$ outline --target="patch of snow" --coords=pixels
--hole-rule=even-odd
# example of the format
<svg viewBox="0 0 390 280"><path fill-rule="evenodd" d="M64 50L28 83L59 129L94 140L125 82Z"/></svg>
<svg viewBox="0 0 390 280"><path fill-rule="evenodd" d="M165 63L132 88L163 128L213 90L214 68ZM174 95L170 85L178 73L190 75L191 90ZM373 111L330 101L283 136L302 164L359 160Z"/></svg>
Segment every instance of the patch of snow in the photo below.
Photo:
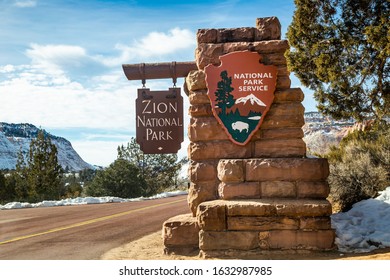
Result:
<svg viewBox="0 0 390 280"><path fill-rule="evenodd" d="M331 216L332 226L336 232L336 237L335 242L340 252L359 253L369 252L379 248L390 247L390 186L387 189L381 192L379 196L374 199L363 200L353 205L352 209L347 212L334 214Z"/></svg>
<svg viewBox="0 0 390 280"><path fill-rule="evenodd" d="M11 202L4 205L0 205L0 210L18 209L25 208L51 207L58 206L82 205L87 204L117 203L126 202L131 202L157 199L171 197L175 196L184 195L188 193L187 191L169 191L171 192L166 192L149 197L143 197L126 199L115 197L108 197L110 196L102 197L81 197L64 199L57 201L44 201L36 203L31 203Z"/></svg>

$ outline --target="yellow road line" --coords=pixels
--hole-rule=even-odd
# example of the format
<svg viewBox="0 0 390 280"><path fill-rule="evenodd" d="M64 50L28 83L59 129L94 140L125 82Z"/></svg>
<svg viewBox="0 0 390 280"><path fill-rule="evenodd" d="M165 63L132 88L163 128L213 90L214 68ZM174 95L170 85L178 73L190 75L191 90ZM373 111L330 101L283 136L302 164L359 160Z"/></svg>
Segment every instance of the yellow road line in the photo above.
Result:
<svg viewBox="0 0 390 280"><path fill-rule="evenodd" d="M163 203L155 205L149 206L144 207L123 212L94 219L89 220L82 222L77 223L66 226L56 228L48 230L43 232L17 237L4 241L0 241L0 245L6 244L26 239L51 233L62 231L68 229L74 228L99 222L107 220L118 217L124 216L132 213L154 208L162 206L177 203L183 201L187 199L183 199L175 201Z"/></svg>

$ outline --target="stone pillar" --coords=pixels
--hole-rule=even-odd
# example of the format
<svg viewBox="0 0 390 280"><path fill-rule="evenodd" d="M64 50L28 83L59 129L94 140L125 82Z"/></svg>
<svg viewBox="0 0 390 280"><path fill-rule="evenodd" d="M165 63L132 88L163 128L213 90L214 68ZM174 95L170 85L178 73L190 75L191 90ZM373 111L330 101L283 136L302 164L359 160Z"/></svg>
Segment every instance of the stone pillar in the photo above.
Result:
<svg viewBox="0 0 390 280"><path fill-rule="evenodd" d="M327 250L333 248L334 233L330 225L331 206L326 199L329 192L329 187L326 181L328 174L328 162L324 159L306 158L306 146L303 140L304 110L302 103L304 96L300 88L290 88L291 83L284 53L289 47L288 42L281 39L281 28L277 17L257 19L255 28L211 29L200 29L197 34L196 63L199 69L190 72L186 79L186 91L189 97L190 105L189 111L190 121L188 132L190 143L188 148L190 185L188 197L189 208L199 228L199 247L203 256L237 256L251 252L259 253L272 250ZM278 72L274 101L261 126L249 143L243 146L232 143L212 113L210 101L207 95L204 68L210 64L218 66L220 62L219 57L227 53L247 50L260 53L262 64L277 66Z"/></svg>
<svg viewBox="0 0 390 280"><path fill-rule="evenodd" d="M192 71L186 78L186 84L188 91L190 103L190 123L188 135L191 142L188 151L189 158L191 162L189 173L191 184L188 199L191 211L195 217L197 207L201 202L213 200L217 198L234 198L225 193L224 186L217 173L217 167L221 159L235 159L287 157L304 157L306 152L306 146L303 140L304 108L302 104L303 94L299 88L291 89L289 75L284 54L289 46L287 40L281 40L281 28L278 19L274 17L257 19L257 28L211 29L200 29L197 34L198 46L196 50L196 61L199 70ZM246 146L239 146L230 141L222 128L212 114L210 102L205 81L204 67L209 64L220 65L219 56L232 52L245 50L256 51L261 55L263 65L275 65L278 69L277 82L274 101L260 129ZM253 182L248 185L253 188Z"/></svg>

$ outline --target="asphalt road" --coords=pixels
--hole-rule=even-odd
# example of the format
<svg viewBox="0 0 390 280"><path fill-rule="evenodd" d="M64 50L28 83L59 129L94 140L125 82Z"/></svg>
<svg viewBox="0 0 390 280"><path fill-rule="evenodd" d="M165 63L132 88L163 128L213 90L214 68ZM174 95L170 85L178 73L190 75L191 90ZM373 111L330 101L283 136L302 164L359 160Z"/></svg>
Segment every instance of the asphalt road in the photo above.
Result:
<svg viewBox="0 0 390 280"><path fill-rule="evenodd" d="M78 260L99 259L102 254L111 249L117 247L161 229L164 221L173 216L189 212L185 195L168 198L138 202L116 203L28 209L0 210L0 260L12 259L17 260Z"/></svg>

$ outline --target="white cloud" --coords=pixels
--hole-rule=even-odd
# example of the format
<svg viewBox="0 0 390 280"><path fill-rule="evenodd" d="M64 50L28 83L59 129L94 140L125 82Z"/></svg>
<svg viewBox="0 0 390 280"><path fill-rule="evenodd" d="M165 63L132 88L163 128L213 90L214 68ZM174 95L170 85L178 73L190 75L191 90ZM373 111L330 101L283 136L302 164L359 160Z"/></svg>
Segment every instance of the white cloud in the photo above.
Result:
<svg viewBox="0 0 390 280"><path fill-rule="evenodd" d="M80 46L64 45L47 45L31 44L29 49L25 52L26 56L30 58L33 65L34 65L50 72L62 72L64 68L75 67L81 67L85 61L90 59L87 55L86 50Z"/></svg>
<svg viewBox="0 0 390 280"><path fill-rule="evenodd" d="M41 68L43 72L51 74L76 73L81 69L85 72L90 71L94 71L106 67L116 67L135 59L137 60L163 56L176 53L181 50L192 49L195 47L195 35L191 31L186 29L174 28L165 33L161 32L152 32L139 40L135 40L131 45L117 44L114 50L120 53L117 55L92 55L87 53L86 49L80 46L72 45L42 45L34 43L30 44L30 48L25 51L26 56L31 59L31 63L37 68ZM0 69L0 72L13 69Z"/></svg>
<svg viewBox="0 0 390 280"><path fill-rule="evenodd" d="M142 59L171 54L181 50L190 49L194 49L196 42L195 35L191 31L186 29L175 28L168 31L168 33L158 32L152 32L139 40L135 40L131 45L117 44L115 48L122 53L116 57L99 57L100 61L106 65L111 67L126 63L135 59Z"/></svg>
<svg viewBox="0 0 390 280"><path fill-rule="evenodd" d="M36 62L38 63L46 61L63 62L69 59L69 58L73 60L82 57L86 55L86 50L79 46L65 45L41 45L32 43L30 46L31 48L26 51L27 56L31 58L32 62Z"/></svg>
<svg viewBox="0 0 390 280"><path fill-rule="evenodd" d="M35 7L37 5L37 1L33 0L19 0L14 2L14 6L21 8L26 8Z"/></svg>
<svg viewBox="0 0 390 280"><path fill-rule="evenodd" d="M15 71L15 66L13 65L8 65L10 64L4 66L0 66L0 73L10 73Z"/></svg>
<svg viewBox="0 0 390 280"><path fill-rule="evenodd" d="M27 75L21 75L21 77L13 80L0 83L0 94L1 98L0 109L0 120L8 122L27 122L46 127L58 128L71 127L110 128L122 128L126 126L130 128L132 112L135 96L131 96L128 92L128 88L124 83L110 91L95 90L90 88L86 88L80 84L69 81L63 84L47 86L48 82L43 79L30 83L33 76ZM37 74L37 79L40 79Z"/></svg>
<svg viewBox="0 0 390 280"><path fill-rule="evenodd" d="M175 29L170 30L168 34L163 33L159 32L152 32L147 36L141 39L140 43L135 43L138 48L138 53L144 56L161 55L177 52L177 50L184 49L191 47L195 44L195 36L189 30L177 28L173 28Z"/></svg>

